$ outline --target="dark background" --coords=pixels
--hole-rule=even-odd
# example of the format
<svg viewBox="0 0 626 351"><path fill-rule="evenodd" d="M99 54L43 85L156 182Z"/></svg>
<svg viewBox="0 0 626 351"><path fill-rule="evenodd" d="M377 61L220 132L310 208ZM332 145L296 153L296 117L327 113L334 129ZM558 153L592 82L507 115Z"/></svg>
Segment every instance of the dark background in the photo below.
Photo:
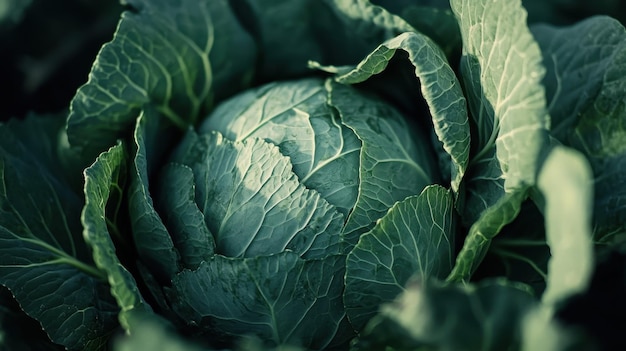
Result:
<svg viewBox="0 0 626 351"><path fill-rule="evenodd" d="M77 88L86 82L91 66L102 44L111 40L123 8L117 0L0 0L5 3L5 13L0 8L0 120L6 120L12 117L22 117L29 112L46 113L62 111L67 108Z"/></svg>

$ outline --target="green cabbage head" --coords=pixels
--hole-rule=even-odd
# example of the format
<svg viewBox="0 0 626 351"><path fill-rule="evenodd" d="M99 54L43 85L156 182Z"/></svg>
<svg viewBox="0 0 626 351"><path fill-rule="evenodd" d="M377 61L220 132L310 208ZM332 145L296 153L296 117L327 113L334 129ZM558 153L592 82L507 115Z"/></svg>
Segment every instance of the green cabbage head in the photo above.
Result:
<svg viewBox="0 0 626 351"><path fill-rule="evenodd" d="M343 297L346 255L363 233L371 229L395 203L420 192L439 178L429 139L410 124L401 112L380 98L352 87L317 78L276 82L241 93L219 105L198 129L189 131L171 157L171 162L162 170L157 202L185 268L173 276L171 287L167 292L169 303L181 319L215 338L227 339L234 335L252 334L277 343L295 343L318 349L346 342L354 333L343 305ZM188 195L184 202L172 199L180 191Z"/></svg>

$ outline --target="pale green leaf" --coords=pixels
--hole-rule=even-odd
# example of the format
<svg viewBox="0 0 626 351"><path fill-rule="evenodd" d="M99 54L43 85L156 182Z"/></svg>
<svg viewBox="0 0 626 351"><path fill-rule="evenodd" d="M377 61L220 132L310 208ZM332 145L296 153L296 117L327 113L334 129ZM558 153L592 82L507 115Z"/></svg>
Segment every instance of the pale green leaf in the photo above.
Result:
<svg viewBox="0 0 626 351"><path fill-rule="evenodd" d="M307 188L316 190L323 198L336 207L345 215L353 208L358 194L360 141L350 129L342 124L335 112L327 103L328 94L324 86L324 81L319 79L304 79L266 85L258 89L245 92L225 102L216 108L200 128L200 132L218 131L229 139L239 141L249 138L259 138L277 145L283 155L288 156L293 167L293 171Z"/></svg>
<svg viewBox="0 0 626 351"><path fill-rule="evenodd" d="M457 258L457 265L448 280L467 280L483 258L491 240L507 224L515 219L530 187L535 184L537 172L549 147L549 120L544 91L541 81L545 72L539 47L526 24L526 13L519 0L507 1L502 0L488 1L451 0L451 7L459 23L464 46L461 62L461 72L472 119L476 132L472 142L475 150L466 175L464 184L467 194L462 214L464 224L471 227L463 247Z"/></svg>
<svg viewBox="0 0 626 351"><path fill-rule="evenodd" d="M489 155L489 151L494 148L502 173L504 188L508 191L517 190L534 184L540 157L549 141L547 131L549 120L546 105L544 89L541 82L545 72L539 47L526 24L526 13L519 0L451 0L451 7L459 23L464 45L463 56L461 60L461 70L467 93L471 113L477 128L477 141L478 153L474 162L481 161L483 155Z"/></svg>
<svg viewBox="0 0 626 351"><path fill-rule="evenodd" d="M593 189L592 172L586 159L579 152L563 147L555 147L547 157L539 175L538 186L545 200L545 217L547 242L551 251L551 258L548 265L548 275L546 291L543 296L543 301L548 304L555 304L570 296L585 291L590 281L594 265L594 259L591 224Z"/></svg>
<svg viewBox="0 0 626 351"><path fill-rule="evenodd" d="M339 252L344 217L315 191L306 188L292 171L290 160L281 154L277 146L260 139L252 138L237 142L229 141L217 132L200 135L190 131L173 158L174 162L188 165L193 171L196 183L196 201L205 218L207 227L214 235L217 253L232 257L250 257L275 253L289 250L308 258L322 257Z"/></svg>
<svg viewBox="0 0 626 351"><path fill-rule="evenodd" d="M564 323L554 314L554 310L551 306L540 304L530 309L526 314L522 322L521 339L521 344L518 350L525 351L547 350L554 351L583 350L599 350L598 345L589 340L588 335L575 327L569 327Z"/></svg>

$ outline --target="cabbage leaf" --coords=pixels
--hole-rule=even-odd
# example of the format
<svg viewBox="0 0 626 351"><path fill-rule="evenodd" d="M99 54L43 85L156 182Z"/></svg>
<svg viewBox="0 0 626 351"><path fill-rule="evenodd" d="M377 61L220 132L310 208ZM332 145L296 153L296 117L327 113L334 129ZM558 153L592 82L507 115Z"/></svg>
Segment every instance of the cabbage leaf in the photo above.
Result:
<svg viewBox="0 0 626 351"><path fill-rule="evenodd" d="M0 284L8 288L26 313L40 323L52 341L71 349L98 350L102 347L118 325L117 316L119 309L110 293L106 275L94 262L83 239L80 218L82 203L79 194L73 192L64 175L56 151L57 134L62 126L58 118L32 116L22 123L13 122L0 126L0 239ZM20 140L15 137L21 134L27 129L30 137Z"/></svg>

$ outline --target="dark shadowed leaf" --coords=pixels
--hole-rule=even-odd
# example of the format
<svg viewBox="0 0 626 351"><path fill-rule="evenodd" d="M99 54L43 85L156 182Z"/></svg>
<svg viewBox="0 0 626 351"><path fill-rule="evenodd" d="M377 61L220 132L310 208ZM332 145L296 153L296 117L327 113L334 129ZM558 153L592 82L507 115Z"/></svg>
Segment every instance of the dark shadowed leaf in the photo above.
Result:
<svg viewBox="0 0 626 351"><path fill-rule="evenodd" d="M158 152L157 143L162 142L158 140L162 116L149 106L146 107L136 121L134 136L134 157L129 172L129 182L127 198L133 238L139 256L155 278L162 284L167 284L172 276L180 270L180 256L174 245L171 237L160 216L155 210L150 189L149 171L152 166L152 160Z"/></svg>
<svg viewBox="0 0 626 351"><path fill-rule="evenodd" d="M594 17L569 27L558 28L544 25L533 26L533 33L537 38L543 53L547 74L544 80L552 121L552 135L565 144L582 152L588 159L592 166L595 179L594 212L594 237L596 241L611 242L624 233L626 222L626 178L623 173L626 168L626 104L623 99L626 88L626 31L620 22L607 17Z"/></svg>
<svg viewBox="0 0 626 351"><path fill-rule="evenodd" d="M228 258L218 255L211 260L203 262L197 270L185 270L174 278L171 299L174 309L190 323L204 325L206 329L229 337L245 334L257 335L270 344L293 344L315 349L341 345L352 336L352 329L347 322L342 299L345 256L330 256L321 260L304 260L292 252L284 252L276 255L251 258Z"/></svg>
<svg viewBox="0 0 626 351"><path fill-rule="evenodd" d="M203 261L213 256L215 252L215 241L205 222L204 214L199 209L195 199L195 180L192 169L183 164L170 163L161 170L159 178L159 185L155 201L159 212L172 238L174 244L180 253L182 261L186 268L195 269Z"/></svg>
<svg viewBox="0 0 626 351"><path fill-rule="evenodd" d="M31 117L24 121L13 121L0 127L0 283L8 288L26 313L38 321L53 341L72 350L100 350L117 326L117 307L110 293L106 275L95 266L81 235L80 214L82 202L78 194L74 193L66 182L55 153L57 137L63 122L63 118L43 118ZM14 130L26 128L39 137L35 146L30 144L36 139L16 139Z"/></svg>

